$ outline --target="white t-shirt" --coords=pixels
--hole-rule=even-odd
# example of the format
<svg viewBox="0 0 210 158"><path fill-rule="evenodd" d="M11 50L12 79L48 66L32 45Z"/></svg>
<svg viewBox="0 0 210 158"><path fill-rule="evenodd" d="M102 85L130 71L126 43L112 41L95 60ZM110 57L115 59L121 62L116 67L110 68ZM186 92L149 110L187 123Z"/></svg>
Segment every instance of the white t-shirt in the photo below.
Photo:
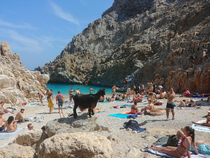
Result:
<svg viewBox="0 0 210 158"><path fill-rule="evenodd" d="M206 51L203 51L203 57L207 56L206 55Z"/></svg>

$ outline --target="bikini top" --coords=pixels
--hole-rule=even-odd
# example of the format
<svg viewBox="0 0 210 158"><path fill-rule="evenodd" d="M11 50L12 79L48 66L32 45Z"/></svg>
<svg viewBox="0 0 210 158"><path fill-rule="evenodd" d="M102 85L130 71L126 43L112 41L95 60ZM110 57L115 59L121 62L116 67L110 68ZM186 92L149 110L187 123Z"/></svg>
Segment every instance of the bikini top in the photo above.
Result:
<svg viewBox="0 0 210 158"><path fill-rule="evenodd" d="M186 148L183 144L183 143L186 138L186 137L185 135L183 139L182 137L182 140L180 144L180 146L184 148L185 150ZM190 150L190 143L188 139L187 138L188 146L187 150Z"/></svg>

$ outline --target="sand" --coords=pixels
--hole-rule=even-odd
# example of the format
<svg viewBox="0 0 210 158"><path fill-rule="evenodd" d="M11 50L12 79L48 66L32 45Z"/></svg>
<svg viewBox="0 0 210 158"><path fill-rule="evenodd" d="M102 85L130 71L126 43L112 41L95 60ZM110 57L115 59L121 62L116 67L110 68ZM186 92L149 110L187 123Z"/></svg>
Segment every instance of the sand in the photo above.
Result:
<svg viewBox="0 0 210 158"><path fill-rule="evenodd" d="M197 121L205 119L204 116L207 115L207 111L210 107L206 101L197 100L197 103L202 103L203 107L199 109L180 110L175 106L175 120L171 120L172 116L170 112L170 120L166 122L166 114L158 116L152 116L148 115L142 116L139 115L135 120L140 123L147 120L147 124L140 127L148 129L141 133L132 132L131 130L122 129L124 122L127 122L131 119L125 119L108 116L110 114L112 114L130 110L130 108L122 108L116 109L112 106L127 104L133 104L126 101L105 103L98 103L97 106L99 109L107 111L98 115L97 123L104 126L109 128L111 132L105 131L96 131L96 133L106 136L110 136L113 138L112 145L114 153L112 157L126 157L127 153L132 149L137 149L139 157L149 156L147 157L159 157L142 151L148 145L150 145L156 141L161 137L171 134L176 134L177 130L185 126L192 126L191 120L197 122ZM26 118L31 117L35 117L44 118L44 122L29 122L18 124L18 127L26 127L28 123L32 123L35 129L39 129L43 126L48 122L52 120L60 118L58 110L53 110L53 114L49 114L49 109L47 106L47 101L45 98L44 102L44 106L24 107L25 111L23 115L25 119ZM196 139L203 140L210 142L210 133L196 131L195 134ZM13 140L17 135L0 141L1 146L2 146ZM140 109L148 105L146 98L143 98L143 102L137 104L139 109ZM161 99L158 101L163 101L163 105L159 106L155 106L155 108L165 108L167 100L165 99ZM73 113L73 108L64 109L65 116L67 117L69 113ZM182 100L188 98L180 97L176 96L175 100ZM20 111L21 107L16 107L16 110L14 116ZM3 118L6 119L12 115L3 115ZM77 113L80 115L87 112ZM67 100L68 96L65 96L65 100ZM70 104L64 104L64 106L68 106ZM176 102L176 106L180 104ZM77 112L80 111L78 107ZM106 95L105 97L110 96ZM57 105L54 106L57 107Z"/></svg>

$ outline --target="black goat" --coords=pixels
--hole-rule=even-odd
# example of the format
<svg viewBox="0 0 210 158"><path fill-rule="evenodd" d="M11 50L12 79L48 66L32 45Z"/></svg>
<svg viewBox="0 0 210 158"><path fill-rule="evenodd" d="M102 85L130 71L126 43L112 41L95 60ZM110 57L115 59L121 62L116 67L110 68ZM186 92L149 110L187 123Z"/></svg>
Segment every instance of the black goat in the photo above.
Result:
<svg viewBox="0 0 210 158"><path fill-rule="evenodd" d="M87 95L81 94L77 94L73 97L74 103L74 110L73 108L74 114L74 118L78 117L77 116L76 109L79 105L80 110L83 111L83 110L88 108L90 118L91 116L91 111L93 116L94 114L93 109L95 108L100 97L100 96L104 96L105 94L105 89L101 89L95 94L85 94Z"/></svg>

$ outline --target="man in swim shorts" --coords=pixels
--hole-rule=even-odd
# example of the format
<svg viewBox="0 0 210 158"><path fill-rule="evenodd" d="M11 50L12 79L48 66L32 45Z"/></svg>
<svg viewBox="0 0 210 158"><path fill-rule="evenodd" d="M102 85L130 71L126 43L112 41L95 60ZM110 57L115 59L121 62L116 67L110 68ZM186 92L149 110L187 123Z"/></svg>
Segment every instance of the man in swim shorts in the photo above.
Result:
<svg viewBox="0 0 210 158"><path fill-rule="evenodd" d="M25 122L25 121L22 114L23 114L25 110L23 109L21 109L20 112L18 112L15 118L15 120L18 120L18 123Z"/></svg>
<svg viewBox="0 0 210 158"><path fill-rule="evenodd" d="M5 127L3 124L3 122L6 123L6 120L2 118L2 115L0 115L0 131L4 131Z"/></svg>
<svg viewBox="0 0 210 158"><path fill-rule="evenodd" d="M174 104L175 93L172 87L170 90L171 91L167 93L167 103L166 110L167 122L169 119L169 113L171 109L172 115L172 120L176 119L174 118L175 114L174 112L175 102Z"/></svg>

